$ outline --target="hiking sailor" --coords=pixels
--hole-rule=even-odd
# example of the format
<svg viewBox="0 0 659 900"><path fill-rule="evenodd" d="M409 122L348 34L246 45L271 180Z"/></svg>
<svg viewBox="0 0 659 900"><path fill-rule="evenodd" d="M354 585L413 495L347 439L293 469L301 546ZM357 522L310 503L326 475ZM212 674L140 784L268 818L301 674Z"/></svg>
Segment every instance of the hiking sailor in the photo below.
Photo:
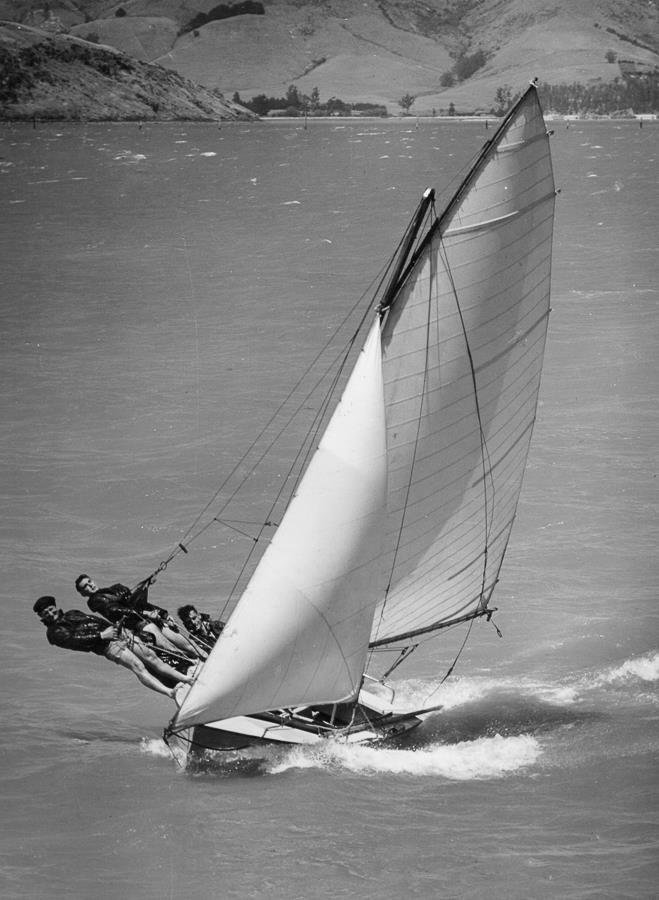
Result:
<svg viewBox="0 0 659 900"><path fill-rule="evenodd" d="M94 653L131 670L146 687L171 698L175 697L175 687L169 687L147 669L144 657L148 658L150 667L175 685L179 682L191 683L192 679L169 666L157 658L155 654L138 640L134 640L132 649L126 640L117 636L117 627L106 623L101 619L78 610L63 611L57 607L57 600L51 596L42 596L33 604L33 609L47 629L46 635L49 643L67 649Z"/></svg>
<svg viewBox="0 0 659 900"><path fill-rule="evenodd" d="M91 611L115 624L120 622L149 643L154 642L157 647L168 653L168 661L182 654L192 662L206 656L185 636L181 633L168 611L152 604L147 601L147 588L141 585L133 591L119 582L106 588L98 588L92 578L86 574L80 574L74 583L79 594L87 599L87 603Z"/></svg>
<svg viewBox="0 0 659 900"><path fill-rule="evenodd" d="M212 620L209 614L199 612L193 605L186 605L178 608L177 613L184 626L193 639L200 642L206 649L210 650L218 638L224 627L224 622L218 620Z"/></svg>

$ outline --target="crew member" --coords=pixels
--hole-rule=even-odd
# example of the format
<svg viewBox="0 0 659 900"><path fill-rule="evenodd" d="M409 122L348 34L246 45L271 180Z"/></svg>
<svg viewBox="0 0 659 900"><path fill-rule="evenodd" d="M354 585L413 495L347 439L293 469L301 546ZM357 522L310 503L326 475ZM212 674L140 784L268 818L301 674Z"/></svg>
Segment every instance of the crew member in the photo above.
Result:
<svg viewBox="0 0 659 900"><path fill-rule="evenodd" d="M132 650L127 641L119 637L117 627L102 620L78 610L70 610L65 612L58 608L56 599L51 596L42 596L33 604L33 609L47 629L46 635L49 643L67 649L93 653L106 658L132 671L143 685L155 691L174 699L176 687L169 687L147 669L137 650L140 642L136 640ZM157 658L149 648L145 648L153 658L150 662L151 667L165 678L177 684L179 682L191 683L193 679L177 671Z"/></svg>

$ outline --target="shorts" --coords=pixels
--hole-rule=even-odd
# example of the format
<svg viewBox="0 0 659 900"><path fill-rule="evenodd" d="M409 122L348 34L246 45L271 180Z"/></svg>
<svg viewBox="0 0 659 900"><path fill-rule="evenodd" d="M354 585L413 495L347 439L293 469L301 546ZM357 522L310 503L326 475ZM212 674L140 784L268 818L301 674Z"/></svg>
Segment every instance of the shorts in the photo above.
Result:
<svg viewBox="0 0 659 900"><path fill-rule="evenodd" d="M121 659L125 650L129 649L127 642L123 639L115 638L110 641L105 649L104 655L107 659L116 663L117 664L121 664Z"/></svg>

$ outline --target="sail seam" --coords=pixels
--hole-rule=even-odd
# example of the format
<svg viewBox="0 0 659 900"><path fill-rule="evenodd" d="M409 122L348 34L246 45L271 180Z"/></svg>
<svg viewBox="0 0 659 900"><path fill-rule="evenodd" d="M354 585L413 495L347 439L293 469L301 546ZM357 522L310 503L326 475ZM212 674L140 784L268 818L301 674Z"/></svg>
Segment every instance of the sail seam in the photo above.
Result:
<svg viewBox="0 0 659 900"><path fill-rule="evenodd" d="M515 403L513 414L506 422L502 422L499 430L490 435L490 440L513 421L517 414L518 419L528 401L524 401L520 404L516 402L517 398L521 393L522 389L537 380L538 374L536 370L532 369L531 377L526 380L515 396L510 398L509 405ZM453 460L447 464L447 470L453 466L461 465L464 455L460 450L460 445L470 441L470 436L474 434L471 430L444 447L444 451L452 449L456 452ZM429 462L440 451L432 451L431 453L420 458L422 462ZM459 419L454 420L452 424L457 425L461 421L466 421L469 417L465 415ZM445 482L443 489L444 493L454 482ZM427 478L417 480L417 486L422 485ZM432 438L434 433L430 433L427 437ZM461 481L459 475L455 482ZM392 473L398 470L392 469ZM512 382L509 387L513 386Z"/></svg>
<svg viewBox="0 0 659 900"><path fill-rule="evenodd" d="M396 597L404 603L406 598L413 594L418 601L425 597L424 603L419 602L416 609L416 620L421 628L428 610L436 610L440 606L445 609L451 608L459 597L467 591L472 592L473 573L466 569L462 569L454 574L452 584L435 574L438 561L444 569L449 568L452 554L438 553L426 561L424 572L419 572L413 583L407 585L405 591ZM516 503L510 499L506 506L507 517L504 524L490 542L491 547L499 544L503 539L507 540L515 518ZM469 545L462 542L455 547L461 558ZM397 613L392 616L387 627L390 632L394 626L397 616L401 612L397 608ZM480 597L480 593L459 607L461 611ZM472 563L482 557L482 551L473 556ZM475 545L475 540L468 542Z"/></svg>
<svg viewBox="0 0 659 900"><path fill-rule="evenodd" d="M465 572L472 568L475 563L484 555L480 552L476 557L472 558L468 563L459 570L448 576L446 580L448 582L457 578ZM509 519L491 539L490 543L494 543L500 539L503 534L512 526L514 520L514 516L510 519Z"/></svg>
<svg viewBox="0 0 659 900"><path fill-rule="evenodd" d="M451 468L455 466L461 466L464 461L464 453L460 451L460 445L468 443L473 431L464 435L445 448L445 450L452 449L455 451L454 459L447 463L446 472ZM461 476L458 471L458 474L454 480L445 482L442 491L447 497L447 503L451 503L450 490L451 484L459 484L461 480ZM427 462L433 459L439 451L434 451L428 455L423 457L419 461ZM516 406L517 418L524 418L518 413L521 413L526 403ZM416 481L418 487L428 480L431 476L427 476ZM513 421L516 415L512 415L509 420L501 425L502 430L507 425ZM423 494L426 499L437 494L434 490L428 494ZM490 444L492 439L498 432L490 435ZM533 378L528 381L532 381L538 377L535 372ZM428 436L432 439L432 433ZM497 465L493 463L492 468ZM472 484L479 483L477 481Z"/></svg>
<svg viewBox="0 0 659 900"><path fill-rule="evenodd" d="M489 474L501 465L506 459L526 437L528 433L532 431L535 421L535 416L526 426L516 439L512 442L503 455L492 464ZM481 477L472 483L472 487L480 482Z"/></svg>
<svg viewBox="0 0 659 900"><path fill-rule="evenodd" d="M527 330L517 337L515 341L511 342L502 352L489 359L476 368L476 373L481 372L489 367L511 352L514 348L525 341L530 335L540 325L550 316L548 308L534 323L527 328Z"/></svg>
<svg viewBox="0 0 659 900"><path fill-rule="evenodd" d="M445 413L451 411L453 407L459 408L468 395L466 392L462 392L443 407ZM481 372L487 369L493 363L507 355L514 346L512 343L507 350L503 351L491 360L483 363L478 367L477 371ZM446 380L443 385L444 387L451 386L455 387L461 382L468 378L468 373L464 372L458 377L451 380ZM396 421L396 428L400 430L405 428L414 421L408 415L405 419L401 418ZM403 407L409 399L409 396L403 396L391 404L394 409L397 405ZM453 424L458 424L459 422L469 418L469 414L463 414L457 419L453 419ZM460 437L451 443L454 445L460 442ZM481 388L483 394L488 385L488 383ZM517 381L524 375L524 372L520 372ZM536 339L530 349L532 349L537 343ZM435 388L432 393L437 393L438 388ZM521 359L527 354L525 353L520 356ZM536 326L528 333L532 333ZM401 445L408 442L401 441ZM514 383L510 382L509 387ZM428 433L430 436L433 432ZM401 379L400 383L405 379ZM394 467L391 471L395 471Z"/></svg>

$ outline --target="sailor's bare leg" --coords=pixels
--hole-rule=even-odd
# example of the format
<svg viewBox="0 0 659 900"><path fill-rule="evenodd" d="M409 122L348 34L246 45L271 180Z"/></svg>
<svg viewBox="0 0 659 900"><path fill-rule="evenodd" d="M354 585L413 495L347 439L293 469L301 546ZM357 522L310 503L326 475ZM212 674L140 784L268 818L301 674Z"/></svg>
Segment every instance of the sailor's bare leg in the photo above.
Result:
<svg viewBox="0 0 659 900"><path fill-rule="evenodd" d="M143 627L142 632L148 632L153 636L157 646L176 654L179 654L179 648L170 641L164 634L158 626L153 623L149 623Z"/></svg>
<svg viewBox="0 0 659 900"><path fill-rule="evenodd" d="M162 625L162 632L164 637L178 648L189 655L192 654L196 657L200 657L201 653L199 651L190 640L180 633L173 630L166 625ZM206 654L201 658L205 658Z"/></svg>
<svg viewBox="0 0 659 900"><path fill-rule="evenodd" d="M157 673L172 679L190 684L194 679L180 672L160 659L152 649L136 638L132 641L132 651L141 661L151 667Z"/></svg>
<svg viewBox="0 0 659 900"><path fill-rule="evenodd" d="M148 671L142 661L126 646L119 648L113 647L112 651L107 653L107 657L118 664L132 671L136 676L140 682L148 688L153 690L170 698L174 698L174 689L166 686Z"/></svg>
<svg viewBox="0 0 659 900"><path fill-rule="evenodd" d="M207 654L201 652L188 637L184 635L165 624L160 625L155 622L151 621L144 626L143 630L152 634L157 645L162 648L178 654L182 653L195 660L201 658L205 659Z"/></svg>

